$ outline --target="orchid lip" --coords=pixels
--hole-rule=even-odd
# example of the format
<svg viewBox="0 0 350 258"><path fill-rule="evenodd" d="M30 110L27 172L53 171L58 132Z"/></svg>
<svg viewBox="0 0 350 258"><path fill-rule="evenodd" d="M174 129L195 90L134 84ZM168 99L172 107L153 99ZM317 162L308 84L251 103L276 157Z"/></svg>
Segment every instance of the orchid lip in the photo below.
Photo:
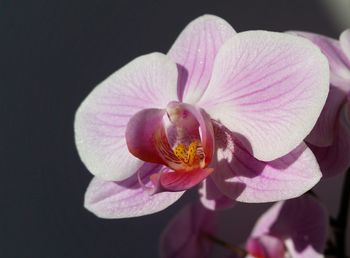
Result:
<svg viewBox="0 0 350 258"><path fill-rule="evenodd" d="M214 140L212 124L210 118L200 109L186 103L174 102L170 102L166 109L145 109L138 112L129 120L125 136L129 152L143 161L165 165L173 170L188 171L205 168L211 161L213 154L213 150Z"/></svg>
<svg viewBox="0 0 350 258"><path fill-rule="evenodd" d="M167 105L166 109L145 109L138 112L129 120L126 132L126 139L129 151L134 156L144 161L161 164L165 167L160 172L152 175L151 180L155 188L149 191L153 194L165 191L182 191L190 188L200 183L213 172L213 169L208 167L213 156L214 142L213 129L211 120L204 111L194 106L189 104L172 101Z"/></svg>

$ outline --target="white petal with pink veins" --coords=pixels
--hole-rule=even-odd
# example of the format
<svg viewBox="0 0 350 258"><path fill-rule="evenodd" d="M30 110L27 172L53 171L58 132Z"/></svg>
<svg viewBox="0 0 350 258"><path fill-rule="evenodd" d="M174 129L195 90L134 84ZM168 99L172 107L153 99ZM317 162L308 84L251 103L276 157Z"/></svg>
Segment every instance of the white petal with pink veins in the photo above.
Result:
<svg viewBox="0 0 350 258"><path fill-rule="evenodd" d="M254 203L269 202L293 198L301 195L312 188L320 179L322 175L315 157L309 148L303 143L288 154L278 159L268 162L259 161L248 152L237 139L236 135L231 132L226 128L220 127L216 124L214 128L217 150L215 158L211 167L215 168L211 176L220 191L224 194L237 201Z"/></svg>
<svg viewBox="0 0 350 258"><path fill-rule="evenodd" d="M212 118L220 122L232 131L244 137L239 137L244 146L259 160L269 161L285 155L299 145L309 133L315 124L325 102L329 88L329 70L327 60L317 47L308 40L293 35L263 31L247 31L236 35L225 43L220 50L215 61L214 68L211 81L205 93L198 104L206 110Z"/></svg>
<svg viewBox="0 0 350 258"><path fill-rule="evenodd" d="M95 88L84 101L79 108L75 117L75 138L78 151L83 162L92 174L105 180L122 180L132 175L136 170L142 166L143 162L131 155L128 150L125 138L125 131L127 123L132 116L139 111L146 108L164 108L169 101L177 100L177 92L176 88L177 78L177 69L175 63L168 57L159 53L153 53L136 58L128 64L113 74Z"/></svg>
<svg viewBox="0 0 350 258"><path fill-rule="evenodd" d="M350 58L346 56L346 46L345 40L344 33L342 34L341 39L342 43L335 39L313 33L297 31L290 31L289 33L304 37L310 40L319 47L328 60L331 73L330 74L330 78L331 84L341 89L347 93L350 89L350 83L349 85L350 77Z"/></svg>
<svg viewBox="0 0 350 258"><path fill-rule="evenodd" d="M125 180L117 182L109 181L104 181L95 177L91 182L85 194L85 199L84 206L98 217L105 218L124 218L141 216L154 213L163 210L180 198L184 192L167 192L150 195L148 191L140 185L137 174L138 173L142 182L145 183L145 187L153 187L152 183L150 182L149 177L151 174L156 173L161 169L161 166L149 163L145 163L135 174L135 175Z"/></svg>
<svg viewBox="0 0 350 258"><path fill-rule="evenodd" d="M225 20L213 15L204 15L191 22L181 33L169 51L168 55L179 65L179 83L178 88L179 98L185 102L190 103L195 103L201 96L207 87L211 76L214 60L219 49L226 40L235 35L235 31Z"/></svg>

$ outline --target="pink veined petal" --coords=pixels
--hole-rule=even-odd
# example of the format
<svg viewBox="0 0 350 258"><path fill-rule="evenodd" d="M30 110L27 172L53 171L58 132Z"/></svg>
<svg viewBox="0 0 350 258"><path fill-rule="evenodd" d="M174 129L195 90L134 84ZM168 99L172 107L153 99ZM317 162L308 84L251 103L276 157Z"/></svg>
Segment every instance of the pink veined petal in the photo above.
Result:
<svg viewBox="0 0 350 258"><path fill-rule="evenodd" d="M91 182L85 194L84 207L100 218L108 218L112 219L119 218L137 217L158 212L168 207L180 198L184 192L169 192L156 194L151 196L139 183L135 172L135 175L125 180L118 182L108 181L104 181L96 177ZM149 179L150 175L157 172L161 169L161 166L149 163L145 163L138 171L142 177L141 180L146 183L146 187L152 187L152 184Z"/></svg>
<svg viewBox="0 0 350 258"><path fill-rule="evenodd" d="M212 242L207 240L205 237L206 234L211 234L215 232L217 228L215 213L204 208L198 202L184 207L169 223L162 234L160 244L160 258L201 258L206 257L210 254L212 247Z"/></svg>
<svg viewBox="0 0 350 258"><path fill-rule="evenodd" d="M346 92L350 90L349 82L350 78L350 59L346 55L344 49L337 40L324 36L313 33L296 31L290 31L289 33L303 37L307 38L317 45L326 56L328 60L330 69L331 71L330 76L330 80L332 84L338 87Z"/></svg>
<svg viewBox="0 0 350 258"><path fill-rule="evenodd" d="M238 136L243 144L257 159L269 161L285 155L298 146L309 133L315 124L325 102L329 88L329 70L326 58L314 44L303 38L287 34L263 31L248 31L235 35L222 46L215 61L212 77L209 85L198 105L204 108L212 118L219 121L232 131L245 137Z"/></svg>
<svg viewBox="0 0 350 258"><path fill-rule="evenodd" d="M268 258L284 258L285 256L285 250L283 241L275 237L267 235L264 235L257 238L251 238L247 240L246 247L247 251L255 257Z"/></svg>
<svg viewBox="0 0 350 258"><path fill-rule="evenodd" d="M320 165L323 176L328 177L335 176L339 174L344 173L350 166L350 124L346 116L348 111L346 109L349 104L347 103L342 109L338 122L335 129L335 138L331 146L323 147L319 147L309 144L310 148L314 153Z"/></svg>
<svg viewBox="0 0 350 258"><path fill-rule="evenodd" d="M217 16L209 15L204 15L191 22L181 33L167 54L178 64L179 73L178 90L178 96L181 101L194 104L202 95L206 88L210 79L213 65L215 57L219 49L224 42L235 34L235 32L231 26L225 21Z"/></svg>
<svg viewBox="0 0 350 258"><path fill-rule="evenodd" d="M125 132L126 126L130 118L137 112L146 108L164 108L168 102L177 99L177 91L176 87L177 79L177 69L175 63L168 57L159 53L152 53L135 59L113 74L95 88L83 102L76 113L74 126L75 132L75 139L78 151L83 162L91 173L105 180L122 180L132 175L136 170L142 166L143 162L139 160L130 154L127 148L125 138Z"/></svg>
<svg viewBox="0 0 350 258"><path fill-rule="evenodd" d="M278 238L285 241L288 252L294 258L320 257L324 250L327 238L328 214L325 208L317 199L309 195L305 195L299 198L289 200L275 204L263 214L257 222L252 233L252 237L259 237L267 234Z"/></svg>
<svg viewBox="0 0 350 258"><path fill-rule="evenodd" d="M208 177L202 183L201 187L199 188L200 200L204 207L211 210L222 210L230 208L234 206L235 205L235 201L222 193L221 192L217 187L211 178L212 177ZM220 173L219 170L218 173Z"/></svg>
<svg viewBox="0 0 350 258"><path fill-rule="evenodd" d="M202 169L198 168L190 171L173 171L171 172L152 174L151 179L154 185L159 185L159 192L164 191L172 191L170 192L179 191L183 191L191 188L195 186L201 182L206 178L213 172L213 168L208 168Z"/></svg>
<svg viewBox="0 0 350 258"><path fill-rule="evenodd" d="M216 147L217 151L212 164L214 171L211 176L215 183L222 193L237 201L254 203L269 202L293 198L301 195L313 187L321 179L321 173L316 159L310 149L303 143L288 154L280 158L270 162L262 162L253 157L242 145L237 139L236 135L223 126L218 124L214 124L214 131L216 138Z"/></svg>
<svg viewBox="0 0 350 258"><path fill-rule="evenodd" d="M349 66L349 70L350 68L350 29L348 29L344 31L343 32L340 36L340 44L343 51L347 57Z"/></svg>
<svg viewBox="0 0 350 258"><path fill-rule="evenodd" d="M322 147L329 146L333 143L335 130L336 130L336 125L340 110L341 106L344 102L346 100L346 96L344 92L335 87L331 86L325 105L317 121L315 126L305 140L305 141L314 145Z"/></svg>

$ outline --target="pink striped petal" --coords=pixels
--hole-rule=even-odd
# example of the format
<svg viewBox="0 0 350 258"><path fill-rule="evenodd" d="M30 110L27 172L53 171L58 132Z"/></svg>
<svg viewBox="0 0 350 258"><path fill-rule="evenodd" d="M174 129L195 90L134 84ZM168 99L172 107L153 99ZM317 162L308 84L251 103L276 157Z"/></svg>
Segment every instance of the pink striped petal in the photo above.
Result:
<svg viewBox="0 0 350 258"><path fill-rule="evenodd" d="M341 46L337 40L324 36L312 33L296 31L292 31L288 32L306 38L310 40L319 47L326 56L328 60L331 72L330 75L330 80L332 84L338 87L346 92L350 90L349 82L350 78L350 59L346 55L344 51L344 47Z"/></svg>
<svg viewBox="0 0 350 258"><path fill-rule="evenodd" d="M345 172L350 166L350 124L349 120L346 116L348 111L346 109L349 104L343 107L341 114L335 129L335 138L331 146L324 147L320 147L309 145L311 149L314 153L320 165L321 170L323 175L327 177L334 176Z"/></svg>
<svg viewBox="0 0 350 258"><path fill-rule="evenodd" d="M283 241L275 237L266 235L256 238L250 238L247 242L246 246L246 250L254 257L269 258L284 258L285 256L285 250Z"/></svg>
<svg viewBox="0 0 350 258"><path fill-rule="evenodd" d="M266 212L260 217L255 226L252 233L252 237L259 237L265 235L270 235L279 238L285 242L288 252L294 258L298 258L321 257L325 247L327 237L328 217L328 213L321 203L312 196L308 195L301 196L302 197L275 204Z"/></svg>
<svg viewBox="0 0 350 258"><path fill-rule="evenodd" d="M136 174L139 173L141 177L140 179L146 184L145 187L153 187L153 186L149 179L150 175L157 172L161 169L161 166L148 163L145 163L139 170L135 175L123 181L118 182L108 181L104 181L96 177L91 182L85 194L84 207L100 218L124 218L141 216L158 212L168 207L180 198L184 192L173 192L159 193L151 196L139 183Z"/></svg>
<svg viewBox="0 0 350 258"><path fill-rule="evenodd" d="M235 32L231 26L225 21L217 16L209 15L204 15L191 22L181 33L169 51L168 55L178 64L179 72L178 92L180 100L189 103L194 103L201 97L207 86L211 76L214 60L217 53L222 44L229 38L233 36Z"/></svg>
<svg viewBox="0 0 350 258"><path fill-rule="evenodd" d="M321 179L321 173L317 162L312 152L303 143L288 154L280 158L270 162L263 162L256 159L247 151L237 139L236 135L223 126L214 124L214 132L216 137L217 151L215 159L211 167L215 168L211 176L215 183L222 193L232 198L242 202L252 202L256 203L263 202L269 202L293 198L301 195L313 187Z"/></svg>
<svg viewBox="0 0 350 258"><path fill-rule="evenodd" d="M346 29L340 36L340 44L343 51L347 57L348 61L348 66L350 70L350 29Z"/></svg>
<svg viewBox="0 0 350 258"><path fill-rule="evenodd" d="M217 187L211 178L212 177L207 177L203 182L199 190L200 198L200 200L204 207L211 210L221 210L230 208L234 206L236 202L232 199L224 195Z"/></svg>
<svg viewBox="0 0 350 258"><path fill-rule="evenodd" d="M313 145L322 147L329 146L333 143L335 130L336 130L336 125L340 110L342 105L346 99L346 95L342 91L335 87L331 86L326 102L325 106L324 106L320 116L317 121L315 126L311 132L305 140L309 143L313 144Z"/></svg>
<svg viewBox="0 0 350 258"><path fill-rule="evenodd" d="M159 53L148 54L135 59L125 66L110 76L93 90L80 106L75 117L75 138L78 151L83 162L87 167L91 173L105 180L122 180L132 175L143 163L129 153L125 139L125 132L126 126L130 118L137 112L146 108L164 108L168 102L177 99L176 85L177 79L177 69L175 63L168 57Z"/></svg>
<svg viewBox="0 0 350 258"><path fill-rule="evenodd" d="M214 233L217 227L215 215L214 213L202 207L199 202L184 207L170 222L165 229L161 237L160 246L160 258L201 258L208 257L211 251L213 243L206 239L205 235Z"/></svg>
<svg viewBox="0 0 350 258"><path fill-rule="evenodd" d="M257 159L269 161L285 155L298 146L311 130L315 124L325 102L329 88L329 72L327 61L316 46L303 38L281 33L262 31L249 31L238 34L226 42L221 48L216 58L211 81L206 91L198 105L204 108L212 118L219 121L234 132L245 137L238 136L244 145Z"/></svg>

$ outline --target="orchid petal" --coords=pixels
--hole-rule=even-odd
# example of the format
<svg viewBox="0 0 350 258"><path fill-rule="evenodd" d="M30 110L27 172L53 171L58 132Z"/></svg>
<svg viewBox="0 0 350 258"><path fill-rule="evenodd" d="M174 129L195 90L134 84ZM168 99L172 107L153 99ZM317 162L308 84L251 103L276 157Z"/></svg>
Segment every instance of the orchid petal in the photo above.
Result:
<svg viewBox="0 0 350 258"><path fill-rule="evenodd" d="M219 49L224 42L235 34L235 32L231 26L225 21L217 16L209 15L204 15L191 22L181 33L169 51L168 55L178 64L179 73L178 90L179 99L188 103L195 103L201 96L207 87L209 82L215 57Z"/></svg>
<svg viewBox="0 0 350 258"><path fill-rule="evenodd" d="M145 109L140 111L131 117L127 125L125 136L128 148L130 153L144 161L162 164L166 164L160 156L155 146L155 142L154 138L157 131L163 129L163 119L166 113L165 109Z"/></svg>
<svg viewBox="0 0 350 258"><path fill-rule="evenodd" d="M296 31L288 32L308 39L318 46L321 50L326 56L328 60L330 69L331 71L330 76L330 80L332 84L338 87L346 92L350 90L349 82L350 78L350 59L347 57L340 44L337 40L324 36L313 33Z"/></svg>
<svg viewBox="0 0 350 258"><path fill-rule="evenodd" d="M126 126L130 118L137 112L146 108L156 108L165 107L168 102L177 99L176 85L177 79L177 69L175 63L168 57L159 53L148 54L135 59L125 66L110 76L93 90L80 106L75 117L75 138L78 151L83 162L91 173L105 180L122 180L132 175L136 170L142 166L143 162L131 155L128 150L125 139L125 132Z"/></svg>
<svg viewBox="0 0 350 258"><path fill-rule="evenodd" d="M251 238L247 241L246 248L249 253L253 255L253 257L259 257L278 258L284 258L285 256L285 250L283 241L275 237L266 235L264 235L257 238Z"/></svg>
<svg viewBox="0 0 350 258"><path fill-rule="evenodd" d="M96 177L91 182L86 192L84 207L100 218L124 218L141 216L158 212L168 207L180 198L184 192L168 192L151 195L147 192L145 188L140 185L136 173L135 175L123 181L118 182L108 181L104 181ZM141 180L146 183L145 187L152 187L153 185L149 179L150 175L157 172L161 169L161 166L149 163L145 163L138 171L141 177Z"/></svg>
<svg viewBox="0 0 350 258"><path fill-rule="evenodd" d="M235 205L235 201L232 199L221 193L221 192L217 187L211 178L212 177L208 177L203 182L199 190L200 198L200 200L204 207L211 210L221 210L233 207Z"/></svg>
<svg viewBox="0 0 350 258"><path fill-rule="evenodd" d="M264 31L249 31L236 34L222 46L216 58L211 81L206 91L198 105L205 108L209 115L214 119L219 121L232 131L245 137L244 141L240 139L246 148L259 160L269 161L285 155L296 147L310 132L315 124L325 102L329 88L329 70L327 60L315 45L305 39L291 35Z"/></svg>
<svg viewBox="0 0 350 258"><path fill-rule="evenodd" d="M258 203L263 202L269 202L293 198L301 195L313 187L321 179L321 173L316 159L310 149L303 143L288 154L280 158L270 162L263 162L256 159L247 151L237 139L236 135L224 127L214 123L214 130L216 138L216 145L217 151L212 164L214 171L211 176L215 183L222 193L237 201Z"/></svg>
<svg viewBox="0 0 350 258"><path fill-rule="evenodd" d="M306 141L316 146L322 147L331 145L334 139L334 134L338 116L340 111L341 106L346 98L346 95L342 91L335 87L331 87L325 105L317 121L315 126L309 135L307 136Z"/></svg>
<svg viewBox="0 0 350 258"><path fill-rule="evenodd" d="M345 172L350 166L350 124L348 118L346 118L347 109L348 104L343 107L335 132L335 138L331 146L323 147L319 147L309 144L310 148L314 153L319 163L323 176L329 177L338 175Z"/></svg>
<svg viewBox="0 0 350 258"><path fill-rule="evenodd" d="M340 44L343 51L347 57L348 61L348 66L350 70L350 29L346 29L348 30L343 31L341 35L340 36Z"/></svg>
<svg viewBox="0 0 350 258"><path fill-rule="evenodd" d="M199 202L195 204L188 205L183 208L171 221L167 226L162 235L160 243L160 253L162 258L202 258L207 257L210 253L212 248L213 242L209 241L205 238L205 234L211 234L215 231L217 227L214 213L202 207Z"/></svg>
<svg viewBox="0 0 350 258"><path fill-rule="evenodd" d="M288 251L292 257L298 258L321 257L325 246L327 237L328 215L326 210L318 200L312 196L308 195L305 195L299 198L289 200L284 202L280 202L274 205L260 217L255 226L252 233L252 237L258 237L267 234L276 237L285 241Z"/></svg>
<svg viewBox="0 0 350 258"><path fill-rule="evenodd" d="M159 191L183 191L191 188L195 186L201 182L213 172L213 168L198 169L200 168L189 171L176 171L164 173L153 174L151 177L152 182L156 185L159 183L160 187Z"/></svg>

